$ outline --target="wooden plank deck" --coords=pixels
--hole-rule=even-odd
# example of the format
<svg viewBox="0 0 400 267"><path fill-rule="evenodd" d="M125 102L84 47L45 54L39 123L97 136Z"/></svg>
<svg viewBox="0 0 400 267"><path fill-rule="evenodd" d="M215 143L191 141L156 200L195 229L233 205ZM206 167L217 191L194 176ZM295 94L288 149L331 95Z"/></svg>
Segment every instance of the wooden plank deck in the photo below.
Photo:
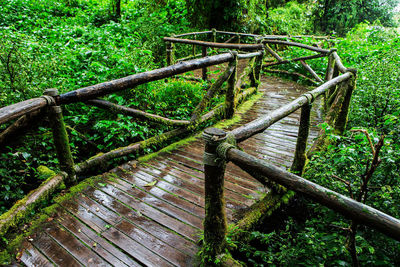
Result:
<svg viewBox="0 0 400 267"><path fill-rule="evenodd" d="M202 160L203 141L199 139L170 153L163 153L149 161L139 164L134 161L124 164L103 175L104 181L92 187L88 187L73 199L62 203L54 219L46 224L32 237L33 241L25 242L21 262L28 266L158 266L193 266L198 248L198 242L204 216L204 184ZM248 153L269 161L282 168L288 168L292 162L299 122L299 112L296 112L263 132L239 144ZM228 221L234 223L237 219L237 213L253 204L266 190L261 184L230 162L226 174L225 193ZM264 95L243 117L242 121L230 127L235 128L291 101L306 90L297 84L270 77L263 77L260 90ZM313 126L320 122L318 110L313 110ZM310 142L317 134L317 127L312 127Z"/></svg>

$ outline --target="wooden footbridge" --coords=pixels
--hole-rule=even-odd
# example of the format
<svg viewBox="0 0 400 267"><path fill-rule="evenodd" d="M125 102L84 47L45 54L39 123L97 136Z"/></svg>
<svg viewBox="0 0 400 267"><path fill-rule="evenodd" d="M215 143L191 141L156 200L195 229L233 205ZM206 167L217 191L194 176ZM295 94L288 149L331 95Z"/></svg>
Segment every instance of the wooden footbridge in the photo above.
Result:
<svg viewBox="0 0 400 267"><path fill-rule="evenodd" d="M59 95L56 90L47 90L43 97L29 100L0 109L0 123L13 122L3 133L4 138L27 121L29 117L45 109L51 119L55 145L62 172L47 181L0 218L0 234L4 234L18 224L18 220L35 207L35 203L56 190L62 181L72 186L84 173L92 172L112 159L136 153L153 144L199 131L205 122L213 118L231 118L234 114L242 118L224 129L208 128L185 144L158 154L151 159L127 162L104 173L82 186L80 191L56 204L56 209L36 228L31 230L22 243L17 259L26 266L109 266L192 266L198 264L196 255L203 246L203 258L227 262L218 255L225 254L227 223L234 224L239 228L248 229L249 217L257 219L252 211L270 195L286 195L288 189L298 192L349 217L354 218L396 239L400 240L400 222L386 214L301 178L306 159L306 149L325 140L316 125L324 121L339 132L344 130L356 72L344 67L335 51L284 40L278 36L262 36L213 31L164 38L167 44L167 67L80 89ZM60 106L74 102L82 102L134 117L169 125L174 129L159 136L93 157L76 165L71 155ZM210 79L207 68L222 68L204 97L195 109L190 121L175 120L114 104L98 98L107 94L131 88L139 84L179 75L194 70L201 70L201 79ZM276 77L260 77L261 69L294 61L299 61L319 86L312 90ZM318 53L295 59L285 60L278 55L277 46L284 50L292 46ZM305 61L325 56L329 59L325 77L321 78ZM183 60L174 60L174 44L192 45L191 54ZM226 94L225 103L204 114L205 109L213 97L222 92ZM249 110L238 108L239 104L257 91L257 99ZM196 55L196 45L201 47L201 54ZM192 75L179 78L197 80ZM212 43L203 39L212 37ZM208 57L207 52L217 53ZM231 43L236 38L240 41Z"/></svg>

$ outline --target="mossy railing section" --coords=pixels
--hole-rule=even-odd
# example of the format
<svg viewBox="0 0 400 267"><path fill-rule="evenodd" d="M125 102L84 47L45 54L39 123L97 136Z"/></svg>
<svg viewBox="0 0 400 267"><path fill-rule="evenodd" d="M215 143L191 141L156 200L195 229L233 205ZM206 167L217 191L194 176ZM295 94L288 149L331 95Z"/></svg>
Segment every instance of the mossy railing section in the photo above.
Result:
<svg viewBox="0 0 400 267"><path fill-rule="evenodd" d="M207 56L207 50L203 49L205 57L184 61L174 64L173 45L172 41L167 47L167 62L172 65L107 82L85 87L59 95L57 89L47 89L42 97L31 99L9 106L0 109L0 125L16 119L0 136L0 140L4 140L3 133L8 136L15 131L26 125L26 119L41 111L46 111L50 121L56 151L61 171L67 175L58 175L52 180L38 188L10 209L11 212L5 214L0 222L0 233L4 233L17 222L20 217L33 207L35 203L53 191L63 181L67 186L76 183L78 176L88 172L97 172L105 170L109 167L108 163L113 159L142 152L146 148L155 145L159 146L176 137L186 135L196 130L206 122L218 118L228 118L232 117L237 105L247 97L256 92L259 81L253 82L252 87L242 90L243 85L236 81L237 65L237 58L257 58L258 62L262 60L262 44L257 45L258 52L240 54L236 51ZM68 136L62 114L62 105L81 102L87 105L103 108L113 112L169 126L176 128L169 131L142 141L104 153L102 153L80 163L74 163L70 149ZM210 85L208 91L199 104L194 110L190 120L175 120L127 107L121 106L98 98L116 92L130 89L140 84L167 78L172 78L178 75L198 69L203 69L203 78L207 78L206 67L219 65L228 63L227 68L214 83ZM203 115L205 109L214 96L221 91L225 81L228 81L226 102L222 104ZM259 63L255 69L253 65L248 66L254 77L259 78ZM211 41L216 43L216 31L211 31ZM237 47L233 46L230 48L240 48L244 46ZM20 124L23 118L24 124Z"/></svg>
<svg viewBox="0 0 400 267"><path fill-rule="evenodd" d="M293 196L295 192L299 192L307 197L352 219L374 228L379 231L395 239L400 241L400 220L392 217L371 207L311 182L301 177L307 160L306 147L310 125L310 113L312 105L317 98L324 96L325 120L339 135L345 130L351 97L355 88L357 73L355 69L346 68L342 63L335 49L326 50L297 43L279 40L264 38L265 50L278 61L272 65L285 64L294 61L300 61L316 80L315 84L323 81L304 61L308 59L323 57L328 57L328 61L324 83L315 89L304 94L290 103L266 115L235 129L228 133L206 129L205 136L215 133L218 137L206 138L212 140L219 140L221 136L229 136L237 142L243 141L254 135L263 131L278 121L301 108L300 124L291 172L282 170L268 163L237 149L235 142L228 142L223 140L219 142L210 155L207 143L204 155L205 177L207 177L205 188L213 188L208 194L215 194L209 199L216 199L220 196L220 192L223 188L216 189L224 184L219 180L224 171L226 162L230 161L251 175L264 185L272 190L261 200L252 206L240 221L234 226L235 232L231 238L235 239L243 237L242 233L251 229L254 224L263 217L271 215L274 210ZM226 228L223 223L218 223L213 226L220 229L210 229L205 225L204 231L211 231L205 234L202 255L204 255L208 265L213 265L217 260L225 257L221 254L227 253L226 242L221 233L227 234ZM268 44L294 45L301 48L318 52L320 54L284 61ZM205 222L217 217L219 221L226 221L226 218L220 218L225 214L219 210L224 209L223 203L215 202L220 206L206 211ZM322 129L312 148L308 152L309 156L314 151L322 148L326 143L324 132ZM218 161L217 170L205 167L211 163ZM205 238L213 233L214 238Z"/></svg>

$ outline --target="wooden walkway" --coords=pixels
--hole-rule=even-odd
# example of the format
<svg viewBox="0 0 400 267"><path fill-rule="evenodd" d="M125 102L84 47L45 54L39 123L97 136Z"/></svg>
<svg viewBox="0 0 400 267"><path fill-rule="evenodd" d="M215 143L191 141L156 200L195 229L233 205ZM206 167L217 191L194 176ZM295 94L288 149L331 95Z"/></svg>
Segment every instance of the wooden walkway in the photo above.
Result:
<svg viewBox="0 0 400 267"><path fill-rule="evenodd" d="M25 242L20 261L28 266L49 266L53 265L68 266L195 266L195 256L199 248L198 242L204 216L204 187L202 159L203 149L203 141L199 139L170 153L164 153L147 162L138 164L133 160L103 175L104 180L93 187L88 187L73 199L65 202L61 205L54 219L46 223L30 240ZM263 132L239 144L246 152L285 168L291 165L297 135L299 120L299 113L294 113ZM266 190L261 184L241 170L230 163L227 168L225 188L227 215L230 222L236 222L239 211L248 207L261 197ZM263 79L259 90L265 94L243 117L242 121L230 128L235 128L291 101L303 93L305 89L294 83L283 81L277 78L269 77ZM320 121L317 110L313 110L313 125ZM317 134L317 127L312 127L310 142Z"/></svg>

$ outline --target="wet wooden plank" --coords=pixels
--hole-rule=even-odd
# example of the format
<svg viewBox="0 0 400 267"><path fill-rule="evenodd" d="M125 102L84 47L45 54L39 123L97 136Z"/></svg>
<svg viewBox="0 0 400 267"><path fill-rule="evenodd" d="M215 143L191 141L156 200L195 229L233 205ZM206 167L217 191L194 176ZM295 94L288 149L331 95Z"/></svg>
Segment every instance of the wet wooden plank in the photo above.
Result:
<svg viewBox="0 0 400 267"><path fill-rule="evenodd" d="M84 245L70 233L63 228L55 224L50 227L46 227L46 233L60 245L65 250L70 254L82 264L86 266L110 266L111 264L107 262L94 252L90 249Z"/></svg>
<svg viewBox="0 0 400 267"><path fill-rule="evenodd" d="M160 178L152 176L150 174L138 172L132 174L122 173L118 173L118 169L114 173L118 174L120 180L130 184L126 187L129 187L133 186L149 193L154 196L167 202L170 204L175 206L202 218L204 218L203 210L202 206L196 204L181 197L178 197L179 192L180 193L184 194L182 189L177 188L177 187L167 183ZM193 197L189 194L187 194L187 197L193 199L198 199L198 197Z"/></svg>
<svg viewBox="0 0 400 267"><path fill-rule="evenodd" d="M87 226L75 218L65 212L64 214L58 218L58 222L66 229L72 233L83 242L92 247L92 250L103 258L108 262L115 266L141 266L130 257L125 254L101 237ZM94 243L97 246L93 246Z"/></svg>
<svg viewBox="0 0 400 267"><path fill-rule="evenodd" d="M127 186L121 181L117 180L116 182L108 181L108 183L122 191L136 198L140 201L158 209L164 213L178 220L200 229L202 226L202 219L176 207L171 205L170 204L147 193L129 185Z"/></svg>
<svg viewBox="0 0 400 267"><path fill-rule="evenodd" d="M151 235L145 232L139 228L132 224L124 220L114 227L122 232L140 244L158 255L163 258L177 266L189 266L188 264L192 261L192 257L183 253L169 245L170 244L165 243Z"/></svg>
<svg viewBox="0 0 400 267"><path fill-rule="evenodd" d="M122 250L127 253L141 263L147 266L160 266L164 267L171 266L175 266L158 255L127 236L116 228L111 228L102 234L102 235L116 245Z"/></svg>
<svg viewBox="0 0 400 267"><path fill-rule="evenodd" d="M49 236L42 232L35 237L32 243L40 252L57 265L62 266L68 266L75 267L82 266L74 257L65 250L56 242Z"/></svg>
<svg viewBox="0 0 400 267"><path fill-rule="evenodd" d="M116 213L122 215L124 219L133 223L162 241L167 243L186 254L190 255L194 255L198 250L198 246L194 242L184 238L183 236L179 235L175 232L170 230L156 221L149 218L142 214L139 214L130 208L126 206L113 197L108 195L101 191L91 188L90 190L86 190L85 193L92 200L107 206L109 208Z"/></svg>
<svg viewBox="0 0 400 267"><path fill-rule="evenodd" d="M24 249L21 256L20 261L25 265L29 267L33 267L42 266L46 267L50 266L54 266L52 262L51 262L37 249L30 243L26 241L24 241L23 245Z"/></svg>
<svg viewBox="0 0 400 267"><path fill-rule="evenodd" d="M182 222L164 213L158 209L154 207L140 201L134 197L126 193L111 185L107 184L105 187L97 188L98 189L120 201L137 212L161 224L193 241L196 242L198 238L199 230L196 228ZM95 192L98 194L101 192L97 191Z"/></svg>

